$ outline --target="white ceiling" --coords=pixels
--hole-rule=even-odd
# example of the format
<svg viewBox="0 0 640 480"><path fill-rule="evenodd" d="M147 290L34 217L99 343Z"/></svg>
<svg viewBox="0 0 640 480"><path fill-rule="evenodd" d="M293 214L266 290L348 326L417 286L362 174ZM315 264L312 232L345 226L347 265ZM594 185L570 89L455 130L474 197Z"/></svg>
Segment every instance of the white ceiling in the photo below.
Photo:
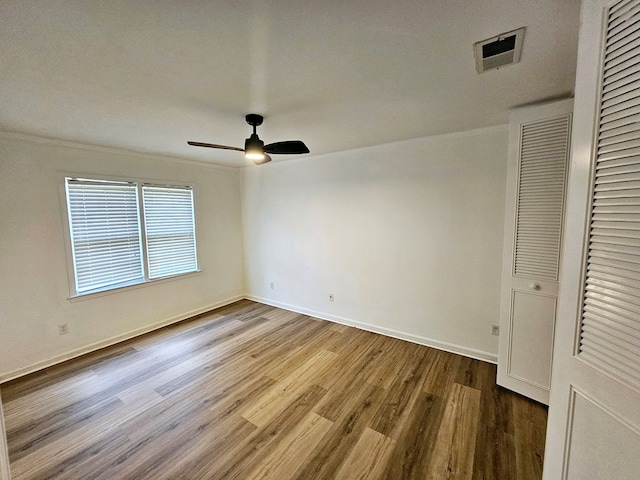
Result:
<svg viewBox="0 0 640 480"><path fill-rule="evenodd" d="M237 166L248 165L242 154L187 146L187 139L242 147L251 129L243 120L246 113L264 113L266 122L257 131L265 143L300 138L309 146L312 155L507 123L509 108L573 94L579 20L579 0L160 0L1 0L0 5L0 130L15 132ZM472 43L521 27L526 26L521 63L479 75L475 71ZM274 162L296 157L274 156Z"/></svg>

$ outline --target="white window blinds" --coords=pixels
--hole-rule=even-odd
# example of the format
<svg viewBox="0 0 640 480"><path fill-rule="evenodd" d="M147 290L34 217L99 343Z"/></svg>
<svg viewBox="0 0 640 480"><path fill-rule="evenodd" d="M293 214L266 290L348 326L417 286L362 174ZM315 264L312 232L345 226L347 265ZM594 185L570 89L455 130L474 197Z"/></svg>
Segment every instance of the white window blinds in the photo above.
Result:
<svg viewBox="0 0 640 480"><path fill-rule="evenodd" d="M152 279L189 272L196 271L197 267L193 198L192 189L187 187L169 187L144 185L142 188L146 237L146 249L148 261L148 277Z"/></svg>
<svg viewBox="0 0 640 480"><path fill-rule="evenodd" d="M67 179L66 183L71 240L75 274L76 292L80 293L138 279L143 277L141 253L141 238L139 225L137 189L135 184Z"/></svg>
<svg viewBox="0 0 640 480"><path fill-rule="evenodd" d="M606 41L597 155L588 257L580 343L580 356L589 363L611 373L628 384L640 389L640 79L640 10L635 2L622 1L613 6L609 12Z"/></svg>
<svg viewBox="0 0 640 480"><path fill-rule="evenodd" d="M193 189L189 186L147 185L137 182L123 182L93 179L66 178L67 203L75 288L72 296L94 293L196 271L198 267L197 261Z"/></svg>

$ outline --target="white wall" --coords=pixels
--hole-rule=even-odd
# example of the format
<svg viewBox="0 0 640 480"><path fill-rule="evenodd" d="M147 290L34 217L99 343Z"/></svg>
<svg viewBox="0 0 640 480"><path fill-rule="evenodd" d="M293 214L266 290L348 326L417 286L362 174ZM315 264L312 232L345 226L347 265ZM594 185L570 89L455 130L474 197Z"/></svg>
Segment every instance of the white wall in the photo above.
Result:
<svg viewBox="0 0 640 480"><path fill-rule="evenodd" d="M94 148L9 134L0 135L0 381L28 371L168 322L184 318L241 297L243 293L242 231L240 205L240 176L237 170L184 161L101 148ZM130 177L161 181L194 183L195 190L198 258L202 273L170 281L72 302L68 300L69 290L63 223L64 207L60 187L64 173L83 175ZM69 323L70 334L58 336L57 325Z"/></svg>
<svg viewBox="0 0 640 480"><path fill-rule="evenodd" d="M497 337L490 335L491 323L499 323L500 295L508 129L501 127L428 138L328 155L288 161L243 169L243 217L245 248L245 273L249 297L287 308L495 361L497 352ZM335 302L328 302L329 293L335 294Z"/></svg>
<svg viewBox="0 0 640 480"><path fill-rule="evenodd" d="M490 324L498 323L507 147L507 127L499 127L260 166L237 170L160 157L0 133L0 381L240 298L246 290L250 297L273 304L495 361L497 338L490 335ZM64 206L60 188L63 174L103 175L195 184L199 258L202 274L73 302L68 300L69 291L63 222ZM68 322L71 333L60 337L56 326ZM245 248L243 289L243 226ZM327 300L329 293L336 295L334 303Z"/></svg>

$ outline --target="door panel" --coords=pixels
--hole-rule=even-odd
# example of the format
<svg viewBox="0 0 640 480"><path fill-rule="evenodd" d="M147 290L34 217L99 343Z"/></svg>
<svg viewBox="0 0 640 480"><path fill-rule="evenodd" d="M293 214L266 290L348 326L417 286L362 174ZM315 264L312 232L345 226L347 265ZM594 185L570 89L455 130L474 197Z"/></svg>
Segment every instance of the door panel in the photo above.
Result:
<svg viewBox="0 0 640 480"><path fill-rule="evenodd" d="M581 392L572 390L572 414L569 429L569 434L572 439L568 454L567 478L584 479L632 479L638 476L637 466L627 460L640 453L640 435L628 424L606 408L600 405ZM609 452L605 456L593 454L597 452Z"/></svg>
<svg viewBox="0 0 640 480"><path fill-rule="evenodd" d="M510 343L512 352L518 353L510 355L507 375L529 384L533 387L550 390L551 365L553 338L553 331L555 323L556 297L515 290L513 294L512 311L512 319L528 318L526 322L520 321L512 321ZM530 361L533 357L537 361Z"/></svg>

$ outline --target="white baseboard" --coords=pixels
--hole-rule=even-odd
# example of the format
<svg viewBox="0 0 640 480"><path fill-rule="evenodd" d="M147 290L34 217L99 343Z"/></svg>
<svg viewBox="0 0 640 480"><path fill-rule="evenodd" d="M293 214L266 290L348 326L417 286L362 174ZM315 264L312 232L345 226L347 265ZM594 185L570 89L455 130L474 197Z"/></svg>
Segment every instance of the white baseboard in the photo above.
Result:
<svg viewBox="0 0 640 480"><path fill-rule="evenodd" d="M55 365L63 362L92 352L136 337L201 314L246 298L244 295L239 295L202 307L146 326L85 346L40 362L0 375L0 383L8 381Z"/></svg>
<svg viewBox="0 0 640 480"><path fill-rule="evenodd" d="M305 308L252 295L246 295L245 298L250 300L321 319L345 325L399 339L453 353L490 363L496 364L498 359L496 354L445 342L429 338L374 325L369 324L321 312L310 310Z"/></svg>

